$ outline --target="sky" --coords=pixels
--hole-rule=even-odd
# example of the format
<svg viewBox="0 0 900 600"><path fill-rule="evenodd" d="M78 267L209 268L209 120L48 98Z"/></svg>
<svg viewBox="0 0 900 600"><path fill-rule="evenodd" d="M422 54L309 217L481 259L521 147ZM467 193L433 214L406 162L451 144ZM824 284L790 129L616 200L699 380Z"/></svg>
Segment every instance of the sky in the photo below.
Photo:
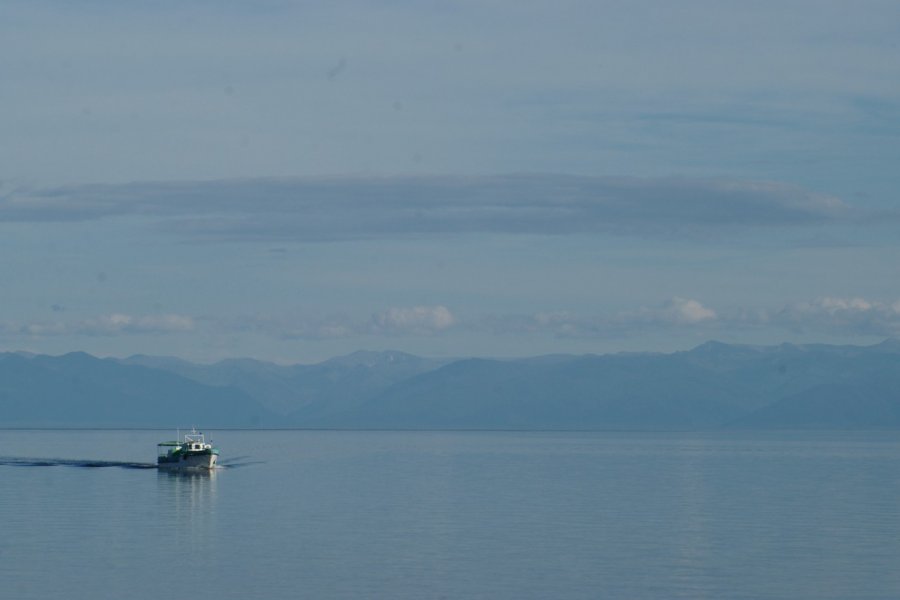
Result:
<svg viewBox="0 0 900 600"><path fill-rule="evenodd" d="M747 344L814 343L871 344L900 333L900 4L893 1L600 1L360 2L183 0L150 2L8 0L0 9L0 350L57 354L82 350L98 356L169 355L205 362L240 356L286 363L310 363L359 350L397 350L428 356L527 356L556 353L673 352L711 340Z"/></svg>

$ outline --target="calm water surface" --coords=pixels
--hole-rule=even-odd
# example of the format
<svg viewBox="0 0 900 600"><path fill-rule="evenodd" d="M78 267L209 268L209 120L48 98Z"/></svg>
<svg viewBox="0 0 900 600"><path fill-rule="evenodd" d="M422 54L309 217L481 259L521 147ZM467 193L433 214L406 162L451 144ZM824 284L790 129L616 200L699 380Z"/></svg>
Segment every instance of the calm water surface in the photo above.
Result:
<svg viewBox="0 0 900 600"><path fill-rule="evenodd" d="M155 443L173 437L173 432L0 431L0 598L172 598L191 589L210 598L525 598L894 599L900 596L900 433L689 434L234 431L211 432L228 467L207 476L184 476L125 466L86 467L78 460L142 463L155 462ZM57 459L31 464L21 458Z"/></svg>

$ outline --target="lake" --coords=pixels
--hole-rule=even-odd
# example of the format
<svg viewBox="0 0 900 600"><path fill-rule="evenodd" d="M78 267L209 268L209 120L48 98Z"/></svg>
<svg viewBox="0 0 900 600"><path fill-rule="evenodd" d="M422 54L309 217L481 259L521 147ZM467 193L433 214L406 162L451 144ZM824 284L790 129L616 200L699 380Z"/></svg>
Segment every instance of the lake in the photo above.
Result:
<svg viewBox="0 0 900 600"><path fill-rule="evenodd" d="M0 430L0 598L158 598L193 593L212 599L279 598L703 599L896 599L900 591L900 432L744 433L357 432L341 431L206 431L220 449L225 467L209 475L184 476L138 467L155 461L156 442L174 438L174 431L96 431ZM81 461L108 461L100 468Z"/></svg>

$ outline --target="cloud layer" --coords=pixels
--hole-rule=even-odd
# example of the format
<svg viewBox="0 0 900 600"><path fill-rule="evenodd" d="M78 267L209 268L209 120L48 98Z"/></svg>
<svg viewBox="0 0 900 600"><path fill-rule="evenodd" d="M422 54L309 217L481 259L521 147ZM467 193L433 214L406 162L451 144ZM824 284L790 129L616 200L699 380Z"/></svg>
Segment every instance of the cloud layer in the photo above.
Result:
<svg viewBox="0 0 900 600"><path fill-rule="evenodd" d="M0 324L2 337L105 336L178 334L182 333L207 334L254 333L280 340L319 340L376 337L408 337L435 336L456 331L506 336L548 335L560 338L600 339L629 337L649 331L693 331L711 336L723 331L772 328L793 333L893 337L900 337L900 299L891 303L855 298L826 297L773 309L738 308L715 310L698 300L675 297L655 307L642 307L613 314L576 314L563 311L484 316L461 319L444 305L393 307L375 312L367 318L340 315L321 318L248 316L228 319L170 314L160 315L129 315L117 313L79 320Z"/></svg>
<svg viewBox="0 0 900 600"><path fill-rule="evenodd" d="M113 313L85 319L66 321L61 320L24 323L0 323L0 332L6 335L23 335L37 337L81 335L82 336L113 336L129 334L160 334L189 332L195 330L195 320L190 316L171 314L137 316L120 313Z"/></svg>
<svg viewBox="0 0 900 600"><path fill-rule="evenodd" d="M0 195L0 222L85 221L124 216L143 218L162 230L193 239L327 241L446 234L491 233L516 234L669 234L720 230L724 228L752 228L854 222L867 216L838 199L782 183L678 178L651 179L560 175L510 175L506 176L465 176L260 179L108 185L85 185L43 189L8 189Z"/></svg>
<svg viewBox="0 0 900 600"><path fill-rule="evenodd" d="M509 315L488 317L480 321L479 325L496 334L543 333L565 338L601 338L626 336L649 330L668 330L682 328L714 329L720 326L723 320L715 311L697 300L675 297L655 307L641 307L615 314L599 315L581 315L564 312L544 312L531 315Z"/></svg>
<svg viewBox="0 0 900 600"><path fill-rule="evenodd" d="M847 333L891 337L900 337L900 300L889 303L864 299L859 297L847 298L823 297L810 302L793 304L769 316L776 325L799 333L825 331L833 333Z"/></svg>
<svg viewBox="0 0 900 600"><path fill-rule="evenodd" d="M334 315L320 318L294 317L247 316L233 319L207 319L211 327L226 330L247 332L251 331L282 339L307 339L311 340L336 339L371 336L433 336L456 325L457 319L448 308L442 305L430 306L393 307L375 312L368 318L361 319L346 315Z"/></svg>

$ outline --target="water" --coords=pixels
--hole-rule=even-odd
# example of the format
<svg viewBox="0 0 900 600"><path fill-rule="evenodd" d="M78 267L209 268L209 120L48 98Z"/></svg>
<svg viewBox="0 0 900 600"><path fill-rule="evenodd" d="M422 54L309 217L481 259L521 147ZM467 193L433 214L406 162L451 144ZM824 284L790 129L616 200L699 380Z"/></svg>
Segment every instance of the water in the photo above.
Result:
<svg viewBox="0 0 900 600"><path fill-rule="evenodd" d="M689 434L233 431L212 432L228 468L203 476L183 476L142 467L155 460L155 444L174 432L0 431L0 597L21 599L126 597L134 599L172 597L192 591L210 598L461 598L524 599L530 598L893 599L900 596L900 433Z"/></svg>

